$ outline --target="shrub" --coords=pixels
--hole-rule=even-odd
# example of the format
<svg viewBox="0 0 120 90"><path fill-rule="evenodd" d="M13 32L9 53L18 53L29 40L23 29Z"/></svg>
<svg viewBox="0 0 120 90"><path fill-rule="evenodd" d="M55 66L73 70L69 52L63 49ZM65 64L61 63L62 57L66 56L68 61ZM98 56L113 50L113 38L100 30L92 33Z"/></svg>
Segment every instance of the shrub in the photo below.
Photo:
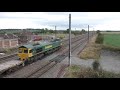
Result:
<svg viewBox="0 0 120 90"><path fill-rule="evenodd" d="M99 60L96 60L92 63L93 69L94 70L98 71L99 70L99 66L100 66Z"/></svg>
<svg viewBox="0 0 120 90"><path fill-rule="evenodd" d="M95 43L102 44L104 39L104 38L103 34L99 33L96 39Z"/></svg>

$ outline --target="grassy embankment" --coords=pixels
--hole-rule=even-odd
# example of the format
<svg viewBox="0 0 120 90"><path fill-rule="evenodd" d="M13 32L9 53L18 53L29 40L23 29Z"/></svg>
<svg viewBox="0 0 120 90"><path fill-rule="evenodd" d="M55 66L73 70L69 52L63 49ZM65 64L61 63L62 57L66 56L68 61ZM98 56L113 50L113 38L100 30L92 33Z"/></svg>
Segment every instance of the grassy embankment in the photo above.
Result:
<svg viewBox="0 0 120 90"><path fill-rule="evenodd" d="M104 33L100 34L98 36L94 36L90 41L84 50L81 52L80 57L80 58L85 59L99 59L100 55L101 48L102 49L104 49L114 51L120 51L120 33Z"/></svg>
<svg viewBox="0 0 120 90"><path fill-rule="evenodd" d="M85 49L80 53L80 58L82 59L86 59L84 60L89 59L99 59L100 55L100 50L102 49L102 45L101 45L103 42L103 35L99 34L97 35L96 35L92 38L90 40Z"/></svg>
<svg viewBox="0 0 120 90"><path fill-rule="evenodd" d="M72 65L74 66L69 66L71 67L66 68L66 75L65 73L64 78L120 78L120 74L117 74L110 72L102 70L95 70L91 68L81 67L82 66Z"/></svg>

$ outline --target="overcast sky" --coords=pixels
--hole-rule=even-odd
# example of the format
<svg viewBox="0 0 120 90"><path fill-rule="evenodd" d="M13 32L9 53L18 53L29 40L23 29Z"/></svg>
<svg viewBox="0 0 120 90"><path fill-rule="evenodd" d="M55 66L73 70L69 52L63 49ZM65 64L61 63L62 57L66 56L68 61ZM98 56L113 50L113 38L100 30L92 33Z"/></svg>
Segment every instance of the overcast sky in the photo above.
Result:
<svg viewBox="0 0 120 90"><path fill-rule="evenodd" d="M63 29L67 29L69 26L69 14L71 13L72 26L71 26L74 31L76 27L76 30L80 29L80 31L83 27L83 29L87 29L87 25L89 24L90 26L90 30L93 30L94 27L94 30L120 30L120 12L0 12L0 29L13 28L22 28L20 29L27 28L43 28L54 29L54 25L55 27L56 25L58 30Z"/></svg>

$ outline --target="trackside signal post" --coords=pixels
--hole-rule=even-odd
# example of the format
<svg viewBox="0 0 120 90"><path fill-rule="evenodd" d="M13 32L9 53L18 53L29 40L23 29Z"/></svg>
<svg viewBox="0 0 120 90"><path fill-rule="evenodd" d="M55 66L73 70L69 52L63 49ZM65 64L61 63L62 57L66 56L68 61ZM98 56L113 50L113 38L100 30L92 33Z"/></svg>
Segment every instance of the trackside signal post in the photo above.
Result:
<svg viewBox="0 0 120 90"><path fill-rule="evenodd" d="M69 66L71 66L71 14L69 14Z"/></svg>

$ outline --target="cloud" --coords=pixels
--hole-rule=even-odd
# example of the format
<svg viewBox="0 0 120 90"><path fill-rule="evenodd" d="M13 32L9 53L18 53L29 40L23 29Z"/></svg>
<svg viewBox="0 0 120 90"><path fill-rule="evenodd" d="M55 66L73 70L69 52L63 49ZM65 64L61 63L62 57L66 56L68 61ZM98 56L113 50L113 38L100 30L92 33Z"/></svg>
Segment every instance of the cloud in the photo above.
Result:
<svg viewBox="0 0 120 90"><path fill-rule="evenodd" d="M117 19L113 20L110 20L106 21L102 24L99 24L95 26L96 29L103 30L120 30L120 20L115 20Z"/></svg>
<svg viewBox="0 0 120 90"><path fill-rule="evenodd" d="M71 21L72 29L81 29L83 28L87 30L87 26L90 25L90 30L93 30L93 28L101 30L120 30L119 24L120 22L120 12L4 12L0 12L0 28L47 28L54 29L54 26L57 26L57 29L67 29L69 26L69 16L67 16L71 13L71 17L72 23Z"/></svg>

